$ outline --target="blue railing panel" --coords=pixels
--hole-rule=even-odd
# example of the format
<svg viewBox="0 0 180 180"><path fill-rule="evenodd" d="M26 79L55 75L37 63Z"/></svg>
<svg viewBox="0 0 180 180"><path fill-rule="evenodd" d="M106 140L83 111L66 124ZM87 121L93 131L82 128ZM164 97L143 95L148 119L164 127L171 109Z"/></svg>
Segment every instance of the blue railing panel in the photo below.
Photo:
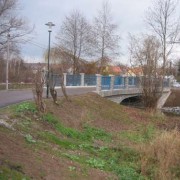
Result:
<svg viewBox="0 0 180 180"><path fill-rule="evenodd" d="M97 79L96 75L84 75L84 85L87 86L96 86Z"/></svg>
<svg viewBox="0 0 180 180"><path fill-rule="evenodd" d="M81 84L81 75L67 75L66 78L66 85L69 86L80 86Z"/></svg>
<svg viewBox="0 0 180 180"><path fill-rule="evenodd" d="M60 80L60 75L59 74L55 74L49 73L49 77L50 81L51 84L49 85L56 86L60 86L61 78Z"/></svg>
<svg viewBox="0 0 180 180"><path fill-rule="evenodd" d="M102 76L102 80L101 85L102 86L101 89L104 90L110 90L111 78L110 76Z"/></svg>
<svg viewBox="0 0 180 180"><path fill-rule="evenodd" d="M125 78L121 76L115 76L114 87L114 89L118 89L125 88Z"/></svg>

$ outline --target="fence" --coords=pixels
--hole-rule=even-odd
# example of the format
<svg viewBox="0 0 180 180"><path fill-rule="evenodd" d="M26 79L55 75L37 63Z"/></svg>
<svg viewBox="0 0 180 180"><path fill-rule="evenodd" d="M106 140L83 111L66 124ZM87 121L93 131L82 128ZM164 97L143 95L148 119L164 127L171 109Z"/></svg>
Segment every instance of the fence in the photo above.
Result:
<svg viewBox="0 0 180 180"><path fill-rule="evenodd" d="M67 86L96 86L97 80L97 76L95 75L85 75L84 73L72 75L65 73L63 73L64 79L64 85ZM51 85L60 86L62 81L62 77L58 74L54 74L50 73L49 75L50 83Z"/></svg>
<svg viewBox="0 0 180 180"><path fill-rule="evenodd" d="M132 77L124 76L116 76L110 75L112 76L102 76L101 79L101 90L119 89L132 88L139 86L139 84L138 77L134 77L130 76Z"/></svg>
<svg viewBox="0 0 180 180"><path fill-rule="evenodd" d="M98 74L94 75L87 75L83 73L72 75L70 75L66 73L63 74L64 78L64 85L67 86L96 86L96 91L108 90L119 89L136 88L140 87L142 82L144 78L143 77L125 76L116 76L112 75L108 76L103 76ZM50 83L53 83L53 85L58 86L60 86L61 80L61 76L57 74L51 74L50 72ZM166 87L170 87L170 80L171 79L167 78L165 80L164 78L163 86Z"/></svg>

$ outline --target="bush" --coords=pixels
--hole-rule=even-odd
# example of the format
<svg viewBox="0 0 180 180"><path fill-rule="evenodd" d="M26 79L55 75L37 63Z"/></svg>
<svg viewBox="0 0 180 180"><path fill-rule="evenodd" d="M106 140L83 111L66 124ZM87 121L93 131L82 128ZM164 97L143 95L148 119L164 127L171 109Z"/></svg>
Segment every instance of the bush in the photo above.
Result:
<svg viewBox="0 0 180 180"><path fill-rule="evenodd" d="M179 179L180 177L180 133L176 130L172 130L174 131L168 132L166 131L149 143L141 147L142 156L141 163L141 168L142 172L144 175L148 175L152 177L152 179L161 179L165 180L174 179Z"/></svg>

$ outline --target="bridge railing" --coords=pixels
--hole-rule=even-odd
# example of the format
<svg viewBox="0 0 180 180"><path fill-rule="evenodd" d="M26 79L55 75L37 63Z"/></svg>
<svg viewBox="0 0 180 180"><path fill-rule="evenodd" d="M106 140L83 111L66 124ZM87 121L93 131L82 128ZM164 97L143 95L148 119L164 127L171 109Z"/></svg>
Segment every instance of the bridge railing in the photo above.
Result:
<svg viewBox="0 0 180 180"><path fill-rule="evenodd" d="M111 90L122 89L139 88L141 87L144 81L142 80L144 79L141 75L141 77L137 76L116 76L112 75L108 76L97 75L97 80L96 91L99 92L105 90ZM168 78L166 79L164 79L163 86L164 88L170 87L170 79ZM158 78L158 80L156 79L157 86L161 86L160 80ZM144 78L146 79L146 83L148 82L147 78ZM152 79L151 79L151 80L155 81Z"/></svg>
<svg viewBox="0 0 180 180"><path fill-rule="evenodd" d="M139 77L127 76L116 76L112 75L108 76L97 75L97 80L96 91L109 90L119 89L134 88L139 87L140 82Z"/></svg>
<svg viewBox="0 0 180 180"><path fill-rule="evenodd" d="M83 73L73 75L65 73L63 73L64 83L65 86L96 86L97 82L97 76L95 75L87 75ZM61 75L53 73L49 73L49 78L51 85L60 86L61 86L61 77L62 79Z"/></svg>
<svg viewBox="0 0 180 180"><path fill-rule="evenodd" d="M115 76L114 84L114 88L112 89L124 89L125 87L125 77L121 76Z"/></svg>
<svg viewBox="0 0 180 180"><path fill-rule="evenodd" d="M121 89L139 88L144 81L143 79L145 79L143 77L131 76L117 76L111 75L107 76L103 76L99 74L93 75L87 75L83 73L82 73L75 75L70 75L66 73L63 74L64 78L64 85L67 86L96 86L96 91L108 90ZM61 80L62 77L58 74L54 74L50 73L50 82L54 84L56 86L60 86ZM165 78L163 84L164 87L170 87L170 80L169 78ZM156 80L158 85L160 85L159 80ZM146 82L147 84L148 80L146 77Z"/></svg>

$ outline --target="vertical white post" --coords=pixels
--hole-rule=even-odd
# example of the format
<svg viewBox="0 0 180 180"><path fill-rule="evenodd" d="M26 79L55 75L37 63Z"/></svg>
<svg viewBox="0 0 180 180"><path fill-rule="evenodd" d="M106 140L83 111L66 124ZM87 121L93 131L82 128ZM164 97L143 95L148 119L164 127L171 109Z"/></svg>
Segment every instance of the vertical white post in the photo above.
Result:
<svg viewBox="0 0 180 180"><path fill-rule="evenodd" d="M110 90L113 91L114 87L115 76L114 75L110 75L111 79L110 86Z"/></svg>
<svg viewBox="0 0 180 180"><path fill-rule="evenodd" d="M96 74L97 79L96 88L96 92L100 92L101 90L102 84L101 86L102 80L102 75L98 74Z"/></svg>
<svg viewBox="0 0 180 180"><path fill-rule="evenodd" d="M84 78L85 74L84 73L80 73L81 77L81 86L84 86Z"/></svg>
<svg viewBox="0 0 180 180"><path fill-rule="evenodd" d="M127 75L125 78L125 89L128 89L129 79Z"/></svg>
<svg viewBox="0 0 180 180"><path fill-rule="evenodd" d="M63 73L64 79L64 86L68 85L67 84L67 73Z"/></svg>

